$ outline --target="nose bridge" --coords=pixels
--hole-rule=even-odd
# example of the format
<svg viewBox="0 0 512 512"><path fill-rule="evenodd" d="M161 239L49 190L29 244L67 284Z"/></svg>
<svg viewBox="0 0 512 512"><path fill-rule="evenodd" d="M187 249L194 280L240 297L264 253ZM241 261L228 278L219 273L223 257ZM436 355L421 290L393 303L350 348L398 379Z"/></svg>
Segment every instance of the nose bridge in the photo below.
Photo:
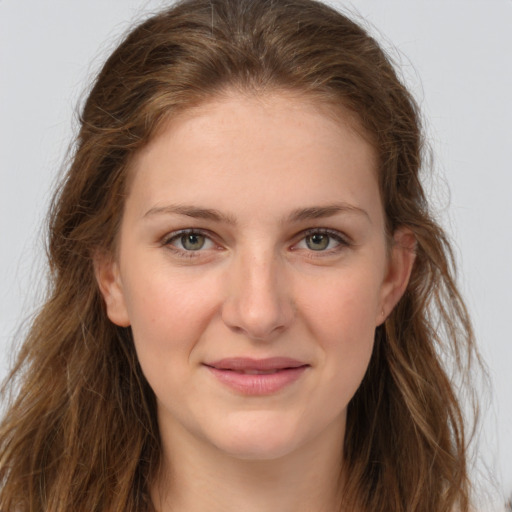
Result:
<svg viewBox="0 0 512 512"><path fill-rule="evenodd" d="M265 340L287 327L293 315L293 307L283 263L279 257L271 248L255 247L250 247L238 253L235 257L230 270L228 280L228 293L223 309L223 317L225 322L230 328L243 333L251 339Z"/></svg>

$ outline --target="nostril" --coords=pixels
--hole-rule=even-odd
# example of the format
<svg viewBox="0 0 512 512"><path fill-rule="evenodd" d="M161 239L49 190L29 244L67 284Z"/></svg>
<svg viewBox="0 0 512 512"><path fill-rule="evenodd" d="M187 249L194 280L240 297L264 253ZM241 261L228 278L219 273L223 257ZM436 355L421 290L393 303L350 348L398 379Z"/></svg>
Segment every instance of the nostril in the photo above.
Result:
<svg viewBox="0 0 512 512"><path fill-rule="evenodd" d="M265 341L273 338L287 328L293 318L295 309L292 304L287 285L285 272L277 265L275 255L269 251L263 255L259 253L255 256L254 250L245 259L242 254L234 263L227 278L226 283L227 296L222 306L222 318L224 322L232 331L246 336L256 341Z"/></svg>
<svg viewBox="0 0 512 512"><path fill-rule="evenodd" d="M247 313L242 310L233 308L225 308L223 312L223 321L229 327L231 331L245 336L256 341L264 341L272 338L285 330L290 322L288 315L280 311L258 311L257 314L251 313Z"/></svg>

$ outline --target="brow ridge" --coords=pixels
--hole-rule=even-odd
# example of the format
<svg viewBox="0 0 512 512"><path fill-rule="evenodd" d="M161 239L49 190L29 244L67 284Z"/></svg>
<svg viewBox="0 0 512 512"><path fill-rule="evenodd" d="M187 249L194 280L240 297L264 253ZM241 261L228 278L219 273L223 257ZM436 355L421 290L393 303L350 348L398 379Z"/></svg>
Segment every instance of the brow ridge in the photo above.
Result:
<svg viewBox="0 0 512 512"><path fill-rule="evenodd" d="M367 211L359 207L343 202L322 206L315 206L297 209L291 212L287 220L293 222L331 217L338 214L343 213L361 214L368 218L371 221L370 217Z"/></svg>
<svg viewBox="0 0 512 512"><path fill-rule="evenodd" d="M177 214L199 219L203 219L218 222L224 222L228 224L235 225L236 221L233 216L222 212L216 209L198 207L190 205L185 205L175 204L177 205L156 206L147 211L144 215L144 218L162 214ZM342 213L348 213L364 215L371 221L367 212L363 209L345 202L341 202L323 206L313 206L294 210L286 217L285 221L290 222L298 222L316 219L327 218Z"/></svg>
<svg viewBox="0 0 512 512"><path fill-rule="evenodd" d="M216 221L217 222L225 222L229 224L236 224L235 219L230 215L228 215L216 209L198 207L190 205L182 205L178 204L176 205L156 206L147 211L144 215L145 218L161 214L175 214L182 215L194 218Z"/></svg>

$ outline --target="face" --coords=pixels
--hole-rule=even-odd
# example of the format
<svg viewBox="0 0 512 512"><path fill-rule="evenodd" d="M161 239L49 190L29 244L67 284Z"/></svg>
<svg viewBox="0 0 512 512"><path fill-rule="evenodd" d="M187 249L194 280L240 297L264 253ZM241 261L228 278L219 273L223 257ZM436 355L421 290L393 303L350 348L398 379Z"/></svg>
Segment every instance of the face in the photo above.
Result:
<svg viewBox="0 0 512 512"><path fill-rule="evenodd" d="M141 367L156 396L161 438L200 443L239 458L268 459L284 456L318 439L343 436L347 405L361 382L370 359L376 326L383 322L405 288L412 263L412 252L406 248L407 233L398 231L391 247L386 242L383 211L376 176L376 158L372 147L355 131L348 115L338 120L307 99L282 93L260 98L231 94L173 119L135 159L132 166L132 180L124 211L115 258L96 261L97 276L112 322L131 327Z"/></svg>

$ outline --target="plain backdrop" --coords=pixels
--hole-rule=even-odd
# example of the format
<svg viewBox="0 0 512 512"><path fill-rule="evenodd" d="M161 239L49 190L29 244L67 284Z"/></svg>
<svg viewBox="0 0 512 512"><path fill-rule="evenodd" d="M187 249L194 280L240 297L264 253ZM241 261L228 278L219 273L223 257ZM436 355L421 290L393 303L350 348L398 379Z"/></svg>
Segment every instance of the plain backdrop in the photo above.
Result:
<svg viewBox="0 0 512 512"><path fill-rule="evenodd" d="M512 103L510 99L512 88L512 0L355 0L339 5L362 20L398 63L402 74L424 111L429 139L434 151L434 178L427 183L434 196L441 221L453 237L460 268L459 281L473 317L478 340L492 379L492 393L484 395L484 423L479 448L481 467L487 466L497 483L498 493L512 493L512 342L509 325L512 315ZM53 186L62 167L74 131L76 107L96 71L128 27L163 5L164 1L120 0L0 0L0 377L4 376L13 352L12 345L18 325L33 312L44 285L44 219Z"/></svg>

